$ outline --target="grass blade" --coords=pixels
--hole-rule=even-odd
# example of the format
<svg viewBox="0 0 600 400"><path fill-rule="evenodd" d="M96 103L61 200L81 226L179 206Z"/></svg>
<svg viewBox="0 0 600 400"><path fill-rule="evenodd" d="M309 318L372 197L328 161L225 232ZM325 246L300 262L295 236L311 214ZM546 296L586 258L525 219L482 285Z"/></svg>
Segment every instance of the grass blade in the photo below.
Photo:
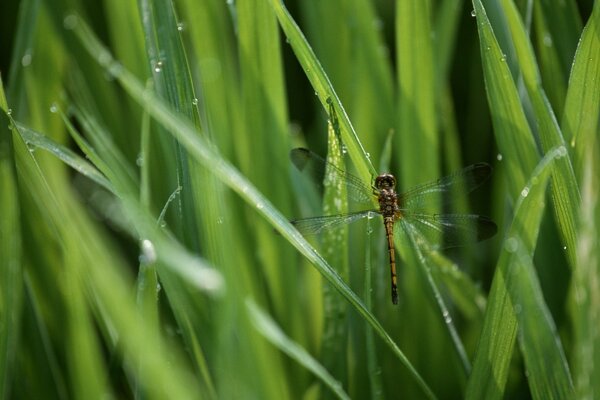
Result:
<svg viewBox="0 0 600 400"><path fill-rule="evenodd" d="M248 300L246 303L247 310L253 323L255 328L271 343L314 374L334 393L341 399L350 399L343 389L342 385L316 360L304 349L296 343L291 340L271 318L252 301Z"/></svg>
<svg viewBox="0 0 600 400"><path fill-rule="evenodd" d="M467 386L466 399L498 399L504 396L509 363L512 357L517 331L517 321L511 296L518 289L512 272L516 240L521 240L526 252L531 256L535 249L542 215L546 185L555 163L555 159L561 156L565 153L557 149L550 152L540 161L518 199L513 220L505 238L489 296L483 327L471 374Z"/></svg>

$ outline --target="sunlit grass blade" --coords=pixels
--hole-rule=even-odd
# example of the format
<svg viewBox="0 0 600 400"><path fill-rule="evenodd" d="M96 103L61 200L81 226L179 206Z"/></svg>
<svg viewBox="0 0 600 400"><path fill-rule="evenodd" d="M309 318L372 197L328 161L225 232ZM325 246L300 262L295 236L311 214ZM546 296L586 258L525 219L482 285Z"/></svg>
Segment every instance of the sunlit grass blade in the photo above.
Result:
<svg viewBox="0 0 600 400"><path fill-rule="evenodd" d="M563 156L564 147L548 152L535 169L528 182L523 188L515 206L515 211L513 219L504 241L489 296L481 335L471 374L468 381L466 395L466 399L501 399L505 392L509 365L512 358L517 332L517 323L512 296L518 289L512 272L516 239L522 241L524 248L528 255L532 256L535 249L542 215L547 183L552 170L555 166L555 159Z"/></svg>
<svg viewBox="0 0 600 400"><path fill-rule="evenodd" d="M256 329L271 343L314 374L332 391L341 399L350 399L339 382L316 360L303 348L299 345L291 340L271 318L253 302L249 300L246 303L248 313Z"/></svg>
<svg viewBox="0 0 600 400"><path fill-rule="evenodd" d="M496 40L485 10L480 0L474 0L473 4L479 33L481 54L487 95L493 123L496 140L504 165L506 175L510 177L508 187L511 198L516 199L526 182L528 175L533 169L539 159L535 144L520 101L519 95L504 54Z"/></svg>
<svg viewBox="0 0 600 400"><path fill-rule="evenodd" d="M121 66L114 62L110 54L96 39L82 21L74 29L76 34L90 53L98 55L98 62L117 79L131 96L141 103L156 120L168 129L196 161L210 168L212 173L221 181L237 193L271 224L295 247L305 256L326 279L343 295L363 318L373 327L375 331L409 371L411 375L426 395L431 398L435 397L425 382L374 316L364 307L363 303L331 267L293 227L251 183L215 151L204 138L198 135L196 130L188 121L177 114L154 95L146 91L142 85Z"/></svg>

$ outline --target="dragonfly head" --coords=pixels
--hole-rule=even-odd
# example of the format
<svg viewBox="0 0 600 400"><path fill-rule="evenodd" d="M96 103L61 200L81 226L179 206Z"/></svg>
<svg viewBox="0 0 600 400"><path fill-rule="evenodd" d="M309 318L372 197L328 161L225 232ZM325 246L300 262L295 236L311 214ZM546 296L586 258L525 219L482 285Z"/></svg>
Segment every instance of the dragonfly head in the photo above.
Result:
<svg viewBox="0 0 600 400"><path fill-rule="evenodd" d="M394 176L388 173L384 173L376 177L375 181L375 185L377 189L382 190L386 189L389 190L395 190L396 180Z"/></svg>

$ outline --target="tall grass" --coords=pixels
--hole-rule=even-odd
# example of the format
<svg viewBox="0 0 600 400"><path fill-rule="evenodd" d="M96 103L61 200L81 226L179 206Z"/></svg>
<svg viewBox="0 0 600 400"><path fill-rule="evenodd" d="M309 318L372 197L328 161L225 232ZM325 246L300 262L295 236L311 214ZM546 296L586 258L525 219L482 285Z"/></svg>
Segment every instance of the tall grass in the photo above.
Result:
<svg viewBox="0 0 600 400"><path fill-rule="evenodd" d="M0 102L0 395L4 398L389 398L596 398L600 392L600 273L598 233L600 75L599 2L513 2L509 0L364 2L352 1L204 0L91 2L22 0L16 13L10 57L3 57ZM320 237L304 239L288 221L293 218L344 211L352 206L339 199L340 188L326 185L323 197L290 166L289 149L307 146L369 182L381 170L393 171L403 190L482 160L495 165L492 181L468 199L458 194L457 209L491 215L500 227L495 239L444 254L405 223L396 239L400 305L391 305L386 251L380 220L368 220Z"/></svg>

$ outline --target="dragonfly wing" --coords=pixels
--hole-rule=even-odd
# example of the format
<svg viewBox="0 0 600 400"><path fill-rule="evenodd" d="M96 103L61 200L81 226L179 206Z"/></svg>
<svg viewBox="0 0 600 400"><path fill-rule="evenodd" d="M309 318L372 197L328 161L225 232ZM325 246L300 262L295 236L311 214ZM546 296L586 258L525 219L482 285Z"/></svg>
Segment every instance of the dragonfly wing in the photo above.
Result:
<svg viewBox="0 0 600 400"><path fill-rule="evenodd" d="M322 216L302 219L291 221L292 224L304 235L318 234L327 229L331 229L341 225L350 223L366 217L378 215L377 211L371 210L362 211L345 214Z"/></svg>
<svg viewBox="0 0 600 400"><path fill-rule="evenodd" d="M399 202L402 208L417 209L423 209L430 205L434 207L448 205L453 197L448 195L452 192L461 192L466 194L471 192L480 186L488 179L492 172L492 167L486 163L478 163L466 167L460 171L425 184L419 185L399 195Z"/></svg>
<svg viewBox="0 0 600 400"><path fill-rule="evenodd" d="M309 175L317 182L323 183L327 181L340 180L346 185L348 196L355 201L361 203L370 203L372 198L372 189L359 178L350 174L327 161L315 153L308 149L302 148L295 148L290 151L290 158L295 167L300 171Z"/></svg>
<svg viewBox="0 0 600 400"><path fill-rule="evenodd" d="M434 243L442 243L441 247L446 248L462 246L484 240L490 238L496 234L497 230L497 225L489 218L485 216L474 214L428 214L411 213L403 215L406 220L429 240Z"/></svg>

